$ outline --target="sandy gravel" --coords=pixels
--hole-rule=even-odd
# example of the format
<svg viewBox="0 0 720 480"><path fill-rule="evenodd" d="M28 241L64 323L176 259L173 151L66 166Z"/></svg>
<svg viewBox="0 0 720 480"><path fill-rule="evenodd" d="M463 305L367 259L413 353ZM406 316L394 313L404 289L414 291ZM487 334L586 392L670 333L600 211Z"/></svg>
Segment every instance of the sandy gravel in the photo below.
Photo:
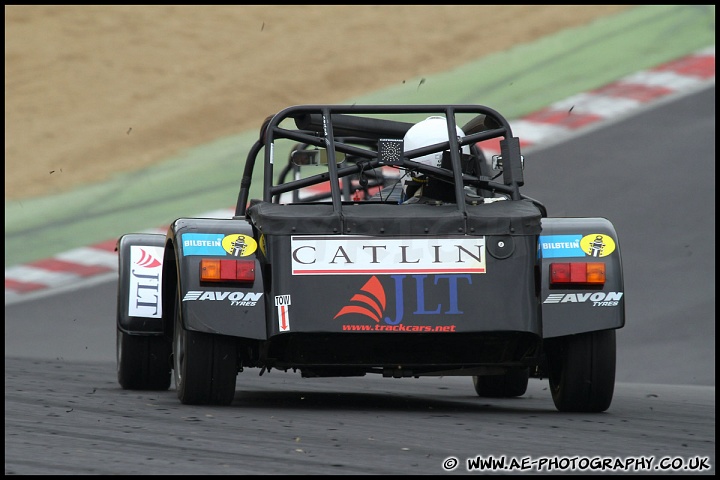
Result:
<svg viewBox="0 0 720 480"><path fill-rule="evenodd" d="M143 168L189 147L258 127L266 116L294 103L334 103L412 78L440 72L501 50L629 8L621 5L569 6L465 6L450 5L280 6L5 6L5 199L17 199L62 192L80 185L109 178L113 173Z"/></svg>

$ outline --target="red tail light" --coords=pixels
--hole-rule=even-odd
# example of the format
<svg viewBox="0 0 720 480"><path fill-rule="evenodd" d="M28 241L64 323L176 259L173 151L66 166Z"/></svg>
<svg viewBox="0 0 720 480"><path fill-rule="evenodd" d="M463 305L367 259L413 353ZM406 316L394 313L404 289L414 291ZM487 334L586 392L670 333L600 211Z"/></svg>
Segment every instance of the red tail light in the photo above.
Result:
<svg viewBox="0 0 720 480"><path fill-rule="evenodd" d="M569 262L567 263L550 263L550 285L571 285L575 284L580 285L604 285L606 276L604 263Z"/></svg>
<svg viewBox="0 0 720 480"><path fill-rule="evenodd" d="M252 283L255 279L255 260L236 260L232 259L228 260L220 259L202 259L200 263L200 280L208 282L233 282Z"/></svg>

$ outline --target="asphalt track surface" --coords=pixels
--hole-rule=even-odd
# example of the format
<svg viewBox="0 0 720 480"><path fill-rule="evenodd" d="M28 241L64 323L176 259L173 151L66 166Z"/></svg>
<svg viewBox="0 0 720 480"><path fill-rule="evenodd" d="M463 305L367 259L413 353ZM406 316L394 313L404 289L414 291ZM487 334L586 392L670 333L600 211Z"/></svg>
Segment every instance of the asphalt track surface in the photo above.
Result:
<svg viewBox="0 0 720 480"><path fill-rule="evenodd" d="M569 466L618 459L628 466L624 471L613 462L603 473L715 473L715 90L712 86L672 99L575 138L526 155L525 193L546 203L550 216L606 216L618 231L625 273L627 326L618 331L618 370L615 397L608 411L601 414L562 414L555 411L545 380L531 380L527 395L517 399L478 399L468 377L408 379L363 378L303 379L297 374L272 371L260 377L254 368L239 375L236 398L230 407L195 407L180 405L173 388L162 392L125 392L117 385L114 358L115 281L6 306L6 334L18 339L5 359L5 474L422 474L469 473L468 460L477 457L524 461L534 468L553 466L551 473L570 473ZM662 467L672 462L688 470L673 471Z"/></svg>

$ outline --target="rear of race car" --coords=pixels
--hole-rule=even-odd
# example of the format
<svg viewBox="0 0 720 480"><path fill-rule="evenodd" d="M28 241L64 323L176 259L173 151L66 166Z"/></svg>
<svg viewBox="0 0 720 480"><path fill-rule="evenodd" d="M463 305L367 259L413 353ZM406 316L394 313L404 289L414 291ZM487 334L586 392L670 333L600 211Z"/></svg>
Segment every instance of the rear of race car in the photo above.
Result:
<svg viewBox="0 0 720 480"><path fill-rule="evenodd" d="M501 202L475 210L468 221L450 205L347 205L340 217L305 205L280 205L258 201L248 211L260 243L260 261L272 282L267 296L268 336L264 361L277 368L299 368L304 376L362 375L373 371L387 376L470 375L485 373L499 367L527 366L537 361L542 333L539 312L537 278L537 240L540 229L540 212L529 202Z"/></svg>
<svg viewBox="0 0 720 480"><path fill-rule="evenodd" d="M118 378L123 388L169 388L172 371L179 399L186 404L230 404L234 399L237 373L249 368L292 370L306 377L360 376L372 373L394 378L456 375L472 377L476 394L485 397L514 397L524 395L530 376L548 377L555 406L562 411L605 411L612 400L615 369L615 330L624 326L624 303L619 244L612 224L604 219L549 219L543 204L520 194L524 162L506 119L488 107L461 105L409 106L317 106L290 107L267 119L246 160L234 218L230 219L179 218L164 235L129 234L119 239L120 273L118 296ZM407 116L422 114L446 119L446 133L433 138L430 145L403 147L405 134L413 127ZM399 176L380 172L410 172L414 182L427 182L419 201L404 201ZM264 158L263 198L249 198L256 159ZM477 144L499 137L500 153L487 162ZM272 171L283 142L290 142L288 166L277 175ZM460 128L455 115L460 112L473 117ZM426 197L440 186L446 190L438 200ZM429 156L438 159L432 165L418 161ZM400 116L402 120L387 120L376 116ZM300 169L317 169L305 176Z"/></svg>

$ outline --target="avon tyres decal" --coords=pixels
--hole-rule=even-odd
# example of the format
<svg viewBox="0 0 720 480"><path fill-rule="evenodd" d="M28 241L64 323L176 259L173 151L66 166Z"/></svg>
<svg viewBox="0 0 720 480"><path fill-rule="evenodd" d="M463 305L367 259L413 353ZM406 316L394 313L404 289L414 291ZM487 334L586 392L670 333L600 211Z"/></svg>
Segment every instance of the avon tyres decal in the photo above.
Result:
<svg viewBox="0 0 720 480"><path fill-rule="evenodd" d="M198 255L229 255L237 257L244 257L253 254L257 248L257 242L250 236L242 234L221 234L186 233L182 235L182 241L183 255L187 256Z"/></svg>
<svg viewBox="0 0 720 480"><path fill-rule="evenodd" d="M376 276L372 276L346 303L332 318L345 320L363 318L377 325L372 329L393 331L397 329L384 327L400 325L404 318L406 304L410 309L410 313L415 316L432 315L441 315L445 318L453 318L448 316L464 314L460 303L459 286L472 285L472 275L392 275L383 278L385 284L390 280L390 286L387 290ZM445 325L440 327L426 326L433 330L419 330L422 331L455 331L455 325ZM387 316L388 307L394 307L394 316ZM407 299L404 290L405 285L411 293ZM433 302L426 298L426 293L434 299ZM413 327L407 327L408 332Z"/></svg>
<svg viewBox="0 0 720 480"><path fill-rule="evenodd" d="M579 235L552 235L539 237L539 242L543 258L552 258L589 257L606 257L616 250L616 244L612 237L602 234L591 234L583 236Z"/></svg>
<svg viewBox="0 0 720 480"><path fill-rule="evenodd" d="M436 238L419 237L415 238L385 238L345 235L335 236L291 236L292 275L380 274L477 274L486 272L486 252L485 238L464 236Z"/></svg>
<svg viewBox="0 0 720 480"><path fill-rule="evenodd" d="M255 306L262 296L263 292L256 292L220 291L191 291L186 292L182 302L189 301L226 301L230 302L230 306L242 306L251 307Z"/></svg>
<svg viewBox="0 0 720 480"><path fill-rule="evenodd" d="M140 246L132 245L130 249L130 263L128 316L152 318L161 318L162 314L160 289L162 282L162 263L164 248L159 246Z"/></svg>
<svg viewBox="0 0 720 480"><path fill-rule="evenodd" d="M624 292L583 292L581 293L570 293L566 294L562 293L555 294L551 294L544 300L543 304L585 303L588 303L595 307L613 307L618 306Z"/></svg>

